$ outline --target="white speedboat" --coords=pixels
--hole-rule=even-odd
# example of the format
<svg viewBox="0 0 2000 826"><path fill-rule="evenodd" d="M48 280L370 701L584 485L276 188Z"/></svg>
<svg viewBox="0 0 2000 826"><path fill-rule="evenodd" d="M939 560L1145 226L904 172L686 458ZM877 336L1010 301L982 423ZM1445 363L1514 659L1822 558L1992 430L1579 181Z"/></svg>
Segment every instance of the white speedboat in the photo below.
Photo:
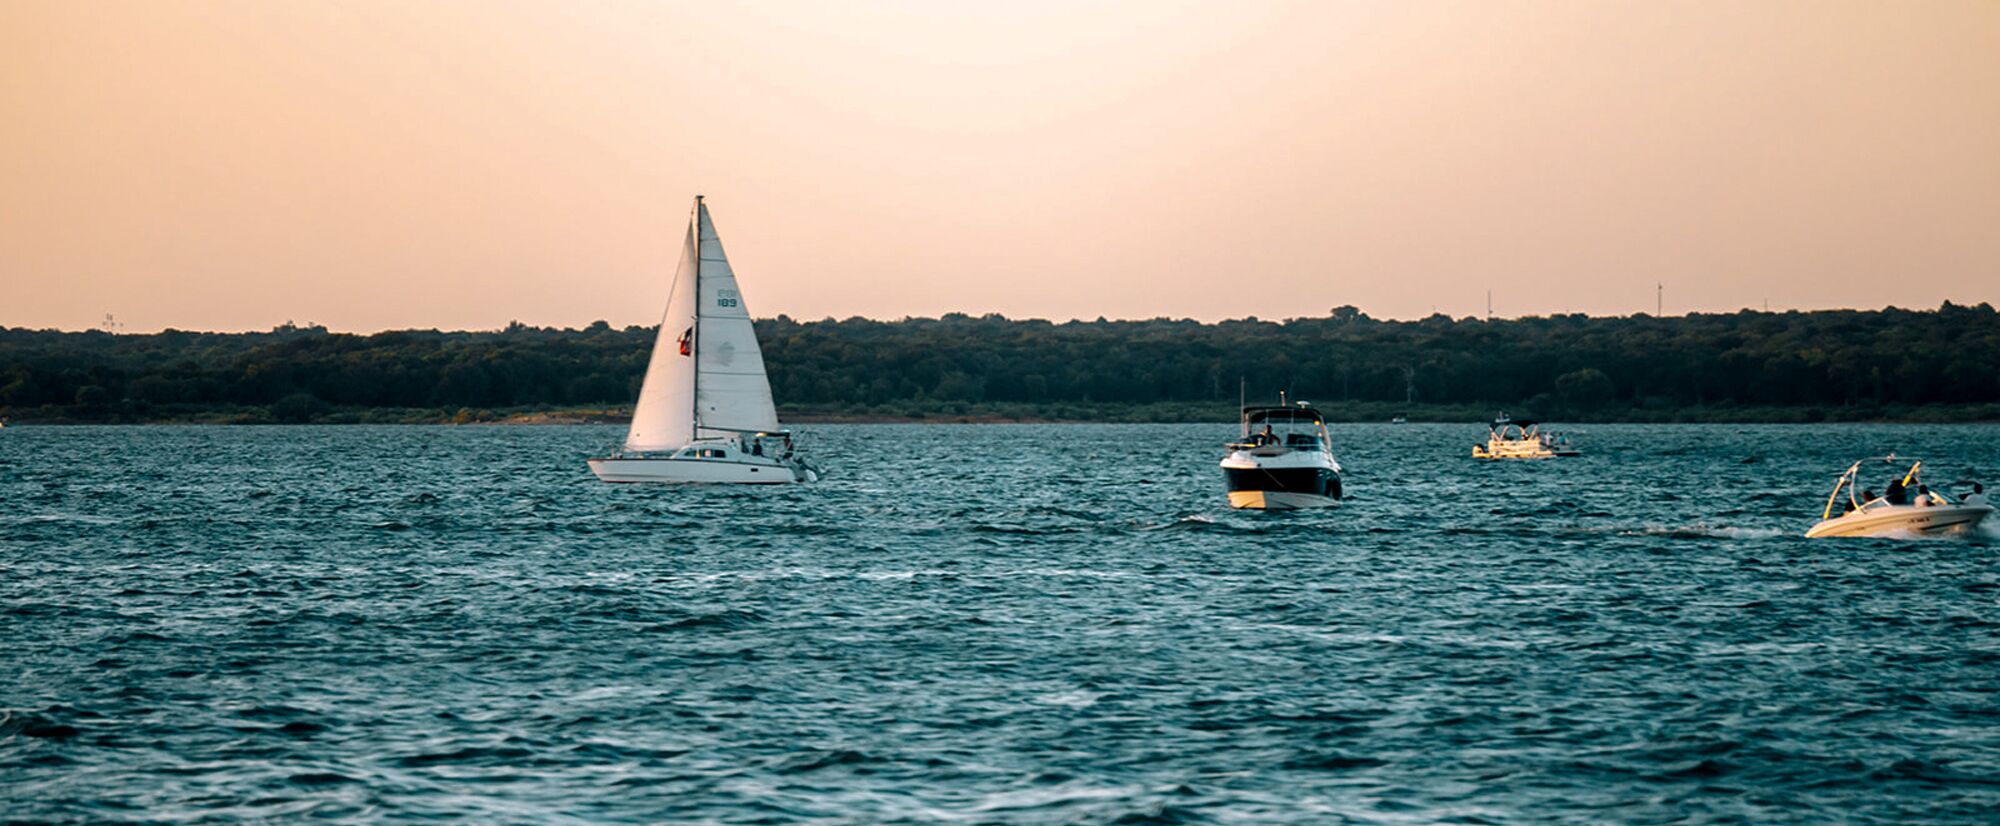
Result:
<svg viewBox="0 0 2000 826"><path fill-rule="evenodd" d="M1900 479L1892 480L1883 496L1856 494L1856 479L1863 462L1856 462L1839 477L1822 513L1822 519L1804 534L1809 538L1832 537L1874 537L1894 535L1944 535L1972 530L1993 512L1993 507L1981 501L1954 501L1943 492L1930 490L1920 482L1921 462L1916 463ZM1845 502L1840 501L1844 490L1847 497ZM1968 498L1983 499L1983 495Z"/></svg>
<svg viewBox="0 0 2000 826"><path fill-rule="evenodd" d="M1472 448L1472 457L1479 459L1540 459L1574 457L1582 455L1570 442L1568 435L1554 431L1543 431L1537 421L1522 419L1511 419L1503 411L1489 427L1489 437L1485 444L1475 444Z"/></svg>
<svg viewBox="0 0 2000 826"><path fill-rule="evenodd" d="M590 468L603 482L729 483L769 484L816 481L817 473L796 453L791 435L779 426L765 367L746 304L701 197L697 195L679 266L626 439L612 455L587 460Z"/></svg>
<svg viewBox="0 0 2000 826"><path fill-rule="evenodd" d="M1342 495L1340 468L1331 451L1329 438L1321 415L1303 401L1294 406L1244 407L1241 411L1241 437L1225 445L1229 452L1220 462L1228 490L1229 503L1233 508L1286 509L1322 507L1335 505Z"/></svg>

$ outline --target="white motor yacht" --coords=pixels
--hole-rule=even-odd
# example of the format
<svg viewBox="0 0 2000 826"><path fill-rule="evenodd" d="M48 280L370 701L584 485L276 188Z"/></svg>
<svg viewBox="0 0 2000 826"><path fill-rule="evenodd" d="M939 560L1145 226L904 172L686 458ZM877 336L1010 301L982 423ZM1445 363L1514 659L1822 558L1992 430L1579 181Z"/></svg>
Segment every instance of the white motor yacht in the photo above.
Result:
<svg viewBox="0 0 2000 826"><path fill-rule="evenodd" d="M1292 405L1242 407L1240 438L1225 445L1230 452L1220 461L1232 508L1283 509L1324 507L1336 504L1342 494L1340 466L1333 456L1322 416L1305 402Z"/></svg>
<svg viewBox="0 0 2000 826"><path fill-rule="evenodd" d="M1943 492L1930 490L1920 482L1921 462L1917 462L1901 477L1891 481L1883 496L1856 494L1856 479L1864 462L1856 462L1839 477L1822 513L1822 519L1804 534L1809 538L1832 537L1876 537L1894 535L1943 535L1973 530L1995 509L1982 501L1983 493L1970 498L1975 501L1954 501ZM1844 491L1846 502L1840 501Z"/></svg>
<svg viewBox="0 0 2000 826"><path fill-rule="evenodd" d="M669 299L625 442L609 456L588 459L588 466L605 482L733 483L769 484L816 481L818 473L796 453L791 435L779 426L764 362L747 307L702 198L697 196Z"/></svg>
<svg viewBox="0 0 2000 826"><path fill-rule="evenodd" d="M1489 437L1485 444L1474 444L1471 457L1479 459L1543 459L1581 456L1581 452L1571 444L1568 435L1560 432L1542 430L1538 421L1524 419L1513 419L1502 411L1489 426Z"/></svg>

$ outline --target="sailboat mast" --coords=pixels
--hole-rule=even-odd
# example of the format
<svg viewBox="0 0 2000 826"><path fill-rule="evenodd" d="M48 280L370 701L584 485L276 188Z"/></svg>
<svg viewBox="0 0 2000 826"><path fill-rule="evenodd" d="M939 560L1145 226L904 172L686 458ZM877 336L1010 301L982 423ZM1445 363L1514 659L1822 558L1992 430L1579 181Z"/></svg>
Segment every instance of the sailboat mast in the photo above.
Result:
<svg viewBox="0 0 2000 826"><path fill-rule="evenodd" d="M700 376L699 355L701 343L700 327L702 298L702 230L701 221L703 196L697 194L693 211L692 222L695 250L693 313L693 323L691 328L689 357L692 361L692 386L689 402L691 406L690 425L690 443L698 438L700 426L699 393Z"/></svg>

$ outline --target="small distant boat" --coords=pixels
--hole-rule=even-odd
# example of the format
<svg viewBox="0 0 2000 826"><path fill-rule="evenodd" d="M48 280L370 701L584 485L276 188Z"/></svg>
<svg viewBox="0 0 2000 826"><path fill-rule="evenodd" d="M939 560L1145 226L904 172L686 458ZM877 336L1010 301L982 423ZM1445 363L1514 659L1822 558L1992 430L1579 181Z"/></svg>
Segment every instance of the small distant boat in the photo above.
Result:
<svg viewBox="0 0 2000 826"><path fill-rule="evenodd" d="M1281 402L1279 406L1248 406L1241 408L1241 438L1225 444L1229 452L1219 463L1226 481L1230 506L1235 508L1264 509L1287 509L1327 507L1336 504L1342 495L1341 468L1333 456L1322 415L1304 402L1288 406Z"/></svg>
<svg viewBox="0 0 2000 826"><path fill-rule="evenodd" d="M1891 482L1886 495L1878 496L1856 494L1856 479L1863 462L1855 462L1839 477L1822 513L1822 519L1805 533L1806 538L1837 537L1877 537L1889 535L1942 535L1971 531L1993 512L1994 508L1983 502L1983 493L1967 498L1975 501L1953 501L1941 491L1928 491L1919 480L1921 462L1915 463L1904 476ZM1839 502L1844 490L1848 501ZM1839 515L1835 515L1837 506L1844 504Z"/></svg>
<svg viewBox="0 0 2000 826"><path fill-rule="evenodd" d="M1395 415L1390 422L1392 424L1406 424L1408 420L1406 416L1402 415Z"/></svg>
<svg viewBox="0 0 2000 826"><path fill-rule="evenodd" d="M720 483L770 484L817 481L818 474L795 450L791 434L779 426L765 366L749 313L702 198L697 195L677 272L625 442L610 456L588 459L589 468L605 482Z"/></svg>
<svg viewBox="0 0 2000 826"><path fill-rule="evenodd" d="M1581 456L1581 451L1571 444L1567 435L1559 432L1542 430L1538 421L1512 418L1502 411L1489 426L1489 437L1485 445L1477 444L1472 447L1472 457L1478 459L1543 459Z"/></svg>

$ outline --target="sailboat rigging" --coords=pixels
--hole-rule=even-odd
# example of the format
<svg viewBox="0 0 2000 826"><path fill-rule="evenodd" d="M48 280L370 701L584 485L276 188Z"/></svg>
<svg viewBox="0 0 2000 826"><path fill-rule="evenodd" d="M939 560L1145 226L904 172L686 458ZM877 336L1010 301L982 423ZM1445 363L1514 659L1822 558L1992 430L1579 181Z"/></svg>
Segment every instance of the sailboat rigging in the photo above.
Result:
<svg viewBox="0 0 2000 826"><path fill-rule="evenodd" d="M702 197L696 196L682 253L625 441L612 455L588 460L598 478L611 482L787 483L817 480L817 473L797 453L791 434L779 425L760 347L742 294Z"/></svg>

